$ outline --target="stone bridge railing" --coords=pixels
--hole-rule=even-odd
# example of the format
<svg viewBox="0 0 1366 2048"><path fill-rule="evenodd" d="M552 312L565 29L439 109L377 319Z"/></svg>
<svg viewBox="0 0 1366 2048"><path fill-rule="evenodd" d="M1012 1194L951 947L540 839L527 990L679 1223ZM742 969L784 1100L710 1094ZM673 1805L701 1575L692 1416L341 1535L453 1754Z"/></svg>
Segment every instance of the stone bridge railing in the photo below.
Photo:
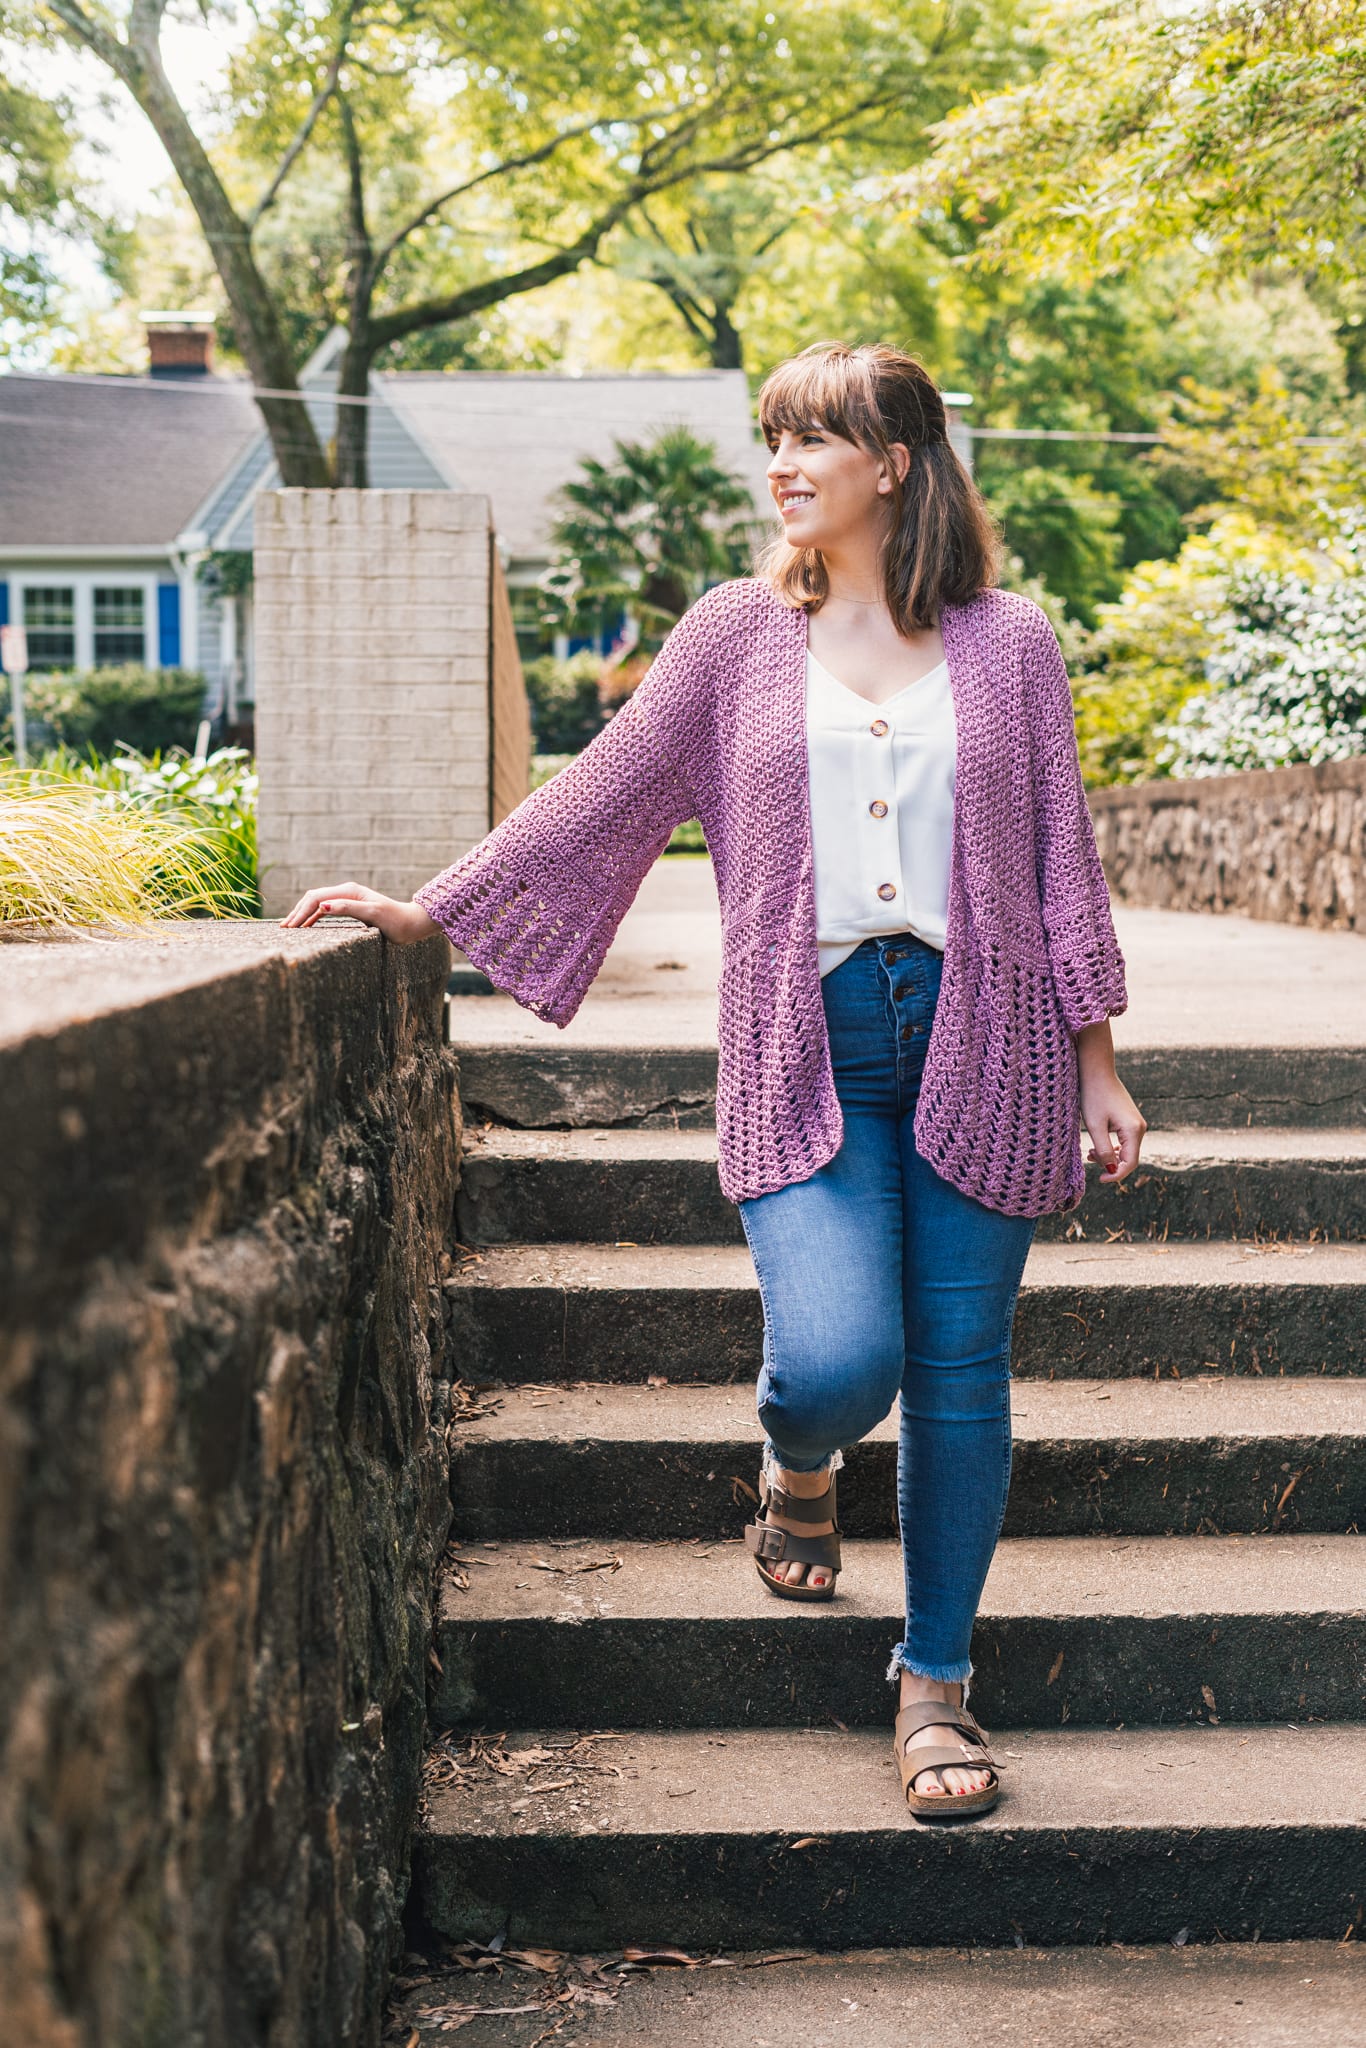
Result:
<svg viewBox="0 0 1366 2048"><path fill-rule="evenodd" d="M1128 904L1203 912L1237 912L1258 918L1326 928L1366 931L1366 757L1336 763L1102 788L1089 795L1099 845L1114 899Z"/></svg>
<svg viewBox="0 0 1366 2048"><path fill-rule="evenodd" d="M444 1278L460 1129L454 1066L441 1038L446 942L396 949L353 924L300 933L240 924L178 927L152 939L6 945L0 965L0 1301L0 2035L27 2048L139 2042L149 2048L368 2048L379 2040L385 1976L398 1948L419 1777L435 1571L448 1531Z"/></svg>

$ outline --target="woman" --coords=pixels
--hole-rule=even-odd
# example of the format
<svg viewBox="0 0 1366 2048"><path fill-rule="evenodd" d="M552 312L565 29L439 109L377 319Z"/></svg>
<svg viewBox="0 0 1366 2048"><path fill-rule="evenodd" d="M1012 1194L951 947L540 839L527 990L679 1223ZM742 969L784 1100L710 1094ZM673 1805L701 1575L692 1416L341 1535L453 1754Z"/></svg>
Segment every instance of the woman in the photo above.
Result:
<svg viewBox="0 0 1366 2048"><path fill-rule="evenodd" d="M759 395L770 489L784 529L755 577L713 588L680 619L638 690L584 752L406 905L352 885L309 892L284 922L299 927L334 912L358 917L400 941L442 930L501 988L560 1026L573 1016L641 882L679 822L700 818L713 860L723 923L717 1112L721 1188L738 1207L758 1275L766 1326L758 1412L765 1431L759 1512L746 1537L765 1586L778 1598L829 1600L840 1567L835 1478L842 1446L868 1434L900 1395L899 1507L908 1618L889 1673L901 1686L895 1745L906 1802L923 1819L984 1812L1001 1792L996 1762L966 1705L971 1628L1004 1513L1010 1466L1009 1352L1014 1302L1038 1216L1076 1207L1084 1189L1079 1124L1109 1185L1133 1172L1146 1124L1115 1072L1109 1018L1125 1009L1124 969L1082 786L1066 667L1047 615L1028 598L996 588L1000 543L983 499L948 442L942 397L921 365L892 348L819 344L777 369Z"/></svg>

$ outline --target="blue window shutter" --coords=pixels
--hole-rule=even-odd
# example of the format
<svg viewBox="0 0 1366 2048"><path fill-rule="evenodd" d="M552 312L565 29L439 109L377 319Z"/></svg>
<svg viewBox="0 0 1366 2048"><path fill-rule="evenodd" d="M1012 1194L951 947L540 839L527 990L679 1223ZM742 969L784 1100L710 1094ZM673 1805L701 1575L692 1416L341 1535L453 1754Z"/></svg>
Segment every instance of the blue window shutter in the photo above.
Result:
<svg viewBox="0 0 1366 2048"><path fill-rule="evenodd" d="M0 578L0 625L9 624L9 588L7 580Z"/></svg>
<svg viewBox="0 0 1366 2048"><path fill-rule="evenodd" d="M160 664L164 667L179 667L181 655L180 586L175 583L158 584L158 643Z"/></svg>

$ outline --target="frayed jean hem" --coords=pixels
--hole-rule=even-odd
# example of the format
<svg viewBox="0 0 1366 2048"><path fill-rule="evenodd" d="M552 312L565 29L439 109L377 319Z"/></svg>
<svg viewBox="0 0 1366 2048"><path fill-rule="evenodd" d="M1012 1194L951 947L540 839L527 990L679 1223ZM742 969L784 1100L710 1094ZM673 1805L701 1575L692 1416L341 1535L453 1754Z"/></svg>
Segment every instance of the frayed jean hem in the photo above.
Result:
<svg viewBox="0 0 1366 2048"><path fill-rule="evenodd" d="M887 1682L898 1682L902 1672L936 1682L947 1683L961 1682L963 1686L963 1706L967 1704L968 1686L973 1670L970 1658L938 1665L921 1664L913 1661L903 1642L894 1649L886 1674Z"/></svg>
<svg viewBox="0 0 1366 2048"><path fill-rule="evenodd" d="M771 1439L766 1439L764 1447L764 1466L767 1473L771 1465L777 1465L790 1472L799 1473L815 1473L827 1469L832 1473L843 1469L842 1450L837 1449L824 1457L811 1461L792 1460L784 1457L773 1444Z"/></svg>

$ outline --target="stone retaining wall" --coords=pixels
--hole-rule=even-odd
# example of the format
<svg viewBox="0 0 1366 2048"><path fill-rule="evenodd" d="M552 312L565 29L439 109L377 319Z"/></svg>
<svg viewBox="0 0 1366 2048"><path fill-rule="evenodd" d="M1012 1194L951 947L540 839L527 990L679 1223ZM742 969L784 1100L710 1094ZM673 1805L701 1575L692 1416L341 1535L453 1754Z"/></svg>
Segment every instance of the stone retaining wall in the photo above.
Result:
<svg viewBox="0 0 1366 2048"><path fill-rule="evenodd" d="M196 926L144 941L10 945L0 950L0 1091L6 1132L0 1208L0 1598L0 2032L22 2048L373 2048L400 1929L423 1736L434 1577L449 1523L442 1279L460 1130L452 1061L440 1038L446 942L397 950L355 925L287 935L267 926Z"/></svg>
<svg viewBox="0 0 1366 2048"><path fill-rule="evenodd" d="M1114 900L1135 905L1205 912L1237 912L1258 918L1333 929L1366 930L1366 757L1342 762L1105 788L1089 793L1099 846Z"/></svg>

